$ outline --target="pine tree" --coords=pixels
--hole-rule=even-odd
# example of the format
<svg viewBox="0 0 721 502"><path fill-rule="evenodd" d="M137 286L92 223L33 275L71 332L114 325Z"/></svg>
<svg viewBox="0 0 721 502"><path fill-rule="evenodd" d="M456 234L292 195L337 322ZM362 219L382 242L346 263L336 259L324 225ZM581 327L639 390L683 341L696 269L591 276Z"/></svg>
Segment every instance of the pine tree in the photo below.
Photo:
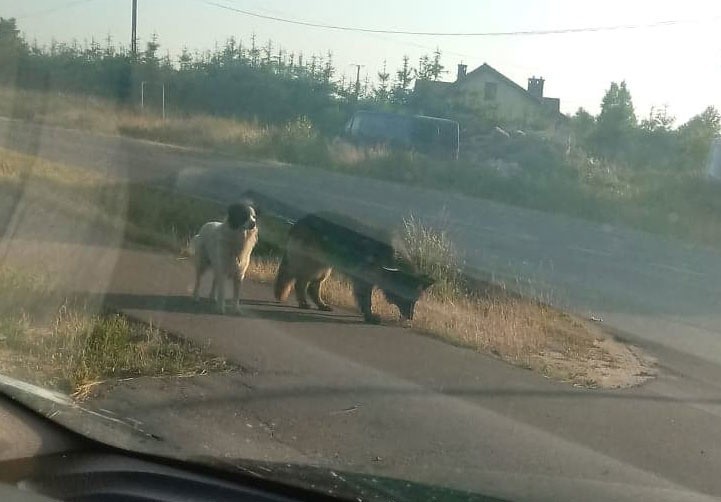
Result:
<svg viewBox="0 0 721 502"><path fill-rule="evenodd" d="M388 102L390 95L389 89L390 83L390 75L387 70L387 61L384 60L382 70L377 73L378 84L374 90L374 96L377 101L384 102Z"/></svg>
<svg viewBox="0 0 721 502"><path fill-rule="evenodd" d="M328 84L331 80L335 72L335 69L333 65L333 55L331 51L328 51L327 56L323 70L323 79L324 83Z"/></svg>
<svg viewBox="0 0 721 502"><path fill-rule="evenodd" d="M181 71L190 71L193 66L193 58L189 52L187 47L183 47L181 54L178 59L179 65Z"/></svg>
<svg viewBox="0 0 721 502"><path fill-rule="evenodd" d="M250 63L251 67L256 68L259 66L260 58L260 52L257 46L257 40L254 32L251 36L251 44L249 54Z"/></svg>
<svg viewBox="0 0 721 502"><path fill-rule="evenodd" d="M399 104L406 104L407 102L410 91L410 85L414 78L413 76L414 70L410 65L410 60L408 56L404 54L402 66L396 72L396 79L392 94L393 101Z"/></svg>
<svg viewBox="0 0 721 502"><path fill-rule="evenodd" d="M432 60L428 69L429 76L431 77L433 81L439 81L440 77L444 70L444 67L441 63L441 52L439 48L435 48L437 49L434 51Z"/></svg>
<svg viewBox="0 0 721 502"><path fill-rule="evenodd" d="M632 132L636 126L636 118L630 93L626 85L626 81L620 83L612 82L602 101L600 113L597 120L597 125L593 139L594 145L597 153L603 156L611 158L617 158L625 153L630 145Z"/></svg>
<svg viewBox="0 0 721 502"><path fill-rule="evenodd" d="M430 58L427 54L420 56L418 68L415 73L416 77L416 80L421 80L423 81L431 79L430 67L431 65Z"/></svg>
<svg viewBox="0 0 721 502"><path fill-rule="evenodd" d="M263 48L263 58L262 65L268 67L272 66L273 61L272 60L273 47L272 40L269 39L266 44Z"/></svg>
<svg viewBox="0 0 721 502"><path fill-rule="evenodd" d="M142 55L142 62L147 65L155 67L159 66L159 61L157 56L157 52L160 46L157 33L153 33L150 41L146 45L146 49Z"/></svg>

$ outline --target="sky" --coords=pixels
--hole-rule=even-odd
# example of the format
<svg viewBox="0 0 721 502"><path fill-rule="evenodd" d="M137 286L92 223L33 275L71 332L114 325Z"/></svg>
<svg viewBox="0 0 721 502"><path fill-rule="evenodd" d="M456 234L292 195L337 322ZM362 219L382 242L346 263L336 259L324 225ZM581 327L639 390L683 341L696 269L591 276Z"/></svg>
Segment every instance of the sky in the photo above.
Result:
<svg viewBox="0 0 721 502"><path fill-rule="evenodd" d="M287 51L322 54L332 51L338 75L355 76L354 64L362 64L361 78L368 74L372 81L385 60L392 74L405 54L413 61L439 47L446 70L442 80L455 80L457 63L466 63L470 70L486 62L525 88L528 77L541 76L546 79L545 96L560 98L563 113L572 113L581 106L597 114L604 92L612 81L627 80L639 119L647 116L651 108L667 106L679 124L711 105L721 108L721 37L715 36L721 26L721 2L713 0L657 1L635 0L362 0L139 0L138 33L141 47L157 32L162 50L176 57L183 48L202 51L221 44L232 35L247 42L253 32L261 42L271 39ZM0 0L0 17L15 17L26 39L47 45L51 40L104 41L109 36L118 43L129 45L132 0ZM431 36L380 34L314 28L261 19L224 9L215 4L296 20L369 29L455 33L488 33L631 26L636 28L542 35L468 36Z"/></svg>

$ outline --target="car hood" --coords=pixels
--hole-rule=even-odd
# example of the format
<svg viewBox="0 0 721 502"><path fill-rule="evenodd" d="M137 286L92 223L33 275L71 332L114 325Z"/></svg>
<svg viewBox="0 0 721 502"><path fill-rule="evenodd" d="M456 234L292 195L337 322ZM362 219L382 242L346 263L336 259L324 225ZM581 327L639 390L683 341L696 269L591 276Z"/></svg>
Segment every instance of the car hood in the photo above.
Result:
<svg viewBox="0 0 721 502"><path fill-rule="evenodd" d="M251 459L235 459L194 456L176 445L167 444L161 437L143 430L138 425L116 416L106 410L98 410L75 402L68 397L0 374L0 393L30 409L37 415L48 418L79 439L112 448L210 467L231 474L235 473L313 490L345 499L364 501L378 500L411 501L419 500L440 501L490 501L513 500L552 501L582 499L588 501L692 501L717 500L709 496L687 490L683 487L661 488L656 486L605 482L601 480L572 478L503 471L478 471L472 466L466 466L470 486L483 488L483 493L427 484L418 481L392 478L372 473L351 472L323 465L313 465L259 461ZM111 437L112 444L104 443Z"/></svg>

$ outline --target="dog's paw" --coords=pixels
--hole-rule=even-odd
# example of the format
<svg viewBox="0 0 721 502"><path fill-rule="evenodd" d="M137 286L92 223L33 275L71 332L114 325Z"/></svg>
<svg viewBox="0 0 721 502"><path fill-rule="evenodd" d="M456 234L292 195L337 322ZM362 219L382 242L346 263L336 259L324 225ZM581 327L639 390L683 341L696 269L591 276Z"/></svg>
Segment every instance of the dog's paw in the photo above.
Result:
<svg viewBox="0 0 721 502"><path fill-rule="evenodd" d="M299 303L298 308L301 309L307 310L311 308L309 303Z"/></svg>
<svg viewBox="0 0 721 502"><path fill-rule="evenodd" d="M333 308L331 306L327 305L320 305L322 306L318 306L318 310L321 311L328 312L332 312L333 310Z"/></svg>
<svg viewBox="0 0 721 502"><path fill-rule="evenodd" d="M381 318L379 315L371 314L372 315L365 316L365 322L369 324L373 324L376 325L381 324Z"/></svg>

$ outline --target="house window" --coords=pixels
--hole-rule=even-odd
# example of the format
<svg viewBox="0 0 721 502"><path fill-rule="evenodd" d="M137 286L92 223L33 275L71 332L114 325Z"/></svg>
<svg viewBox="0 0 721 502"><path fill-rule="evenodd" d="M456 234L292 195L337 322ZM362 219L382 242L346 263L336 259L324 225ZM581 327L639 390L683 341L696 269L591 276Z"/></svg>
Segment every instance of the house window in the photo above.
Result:
<svg viewBox="0 0 721 502"><path fill-rule="evenodd" d="M497 83L491 82L486 82L484 90L484 99L487 101L495 101L497 97Z"/></svg>

